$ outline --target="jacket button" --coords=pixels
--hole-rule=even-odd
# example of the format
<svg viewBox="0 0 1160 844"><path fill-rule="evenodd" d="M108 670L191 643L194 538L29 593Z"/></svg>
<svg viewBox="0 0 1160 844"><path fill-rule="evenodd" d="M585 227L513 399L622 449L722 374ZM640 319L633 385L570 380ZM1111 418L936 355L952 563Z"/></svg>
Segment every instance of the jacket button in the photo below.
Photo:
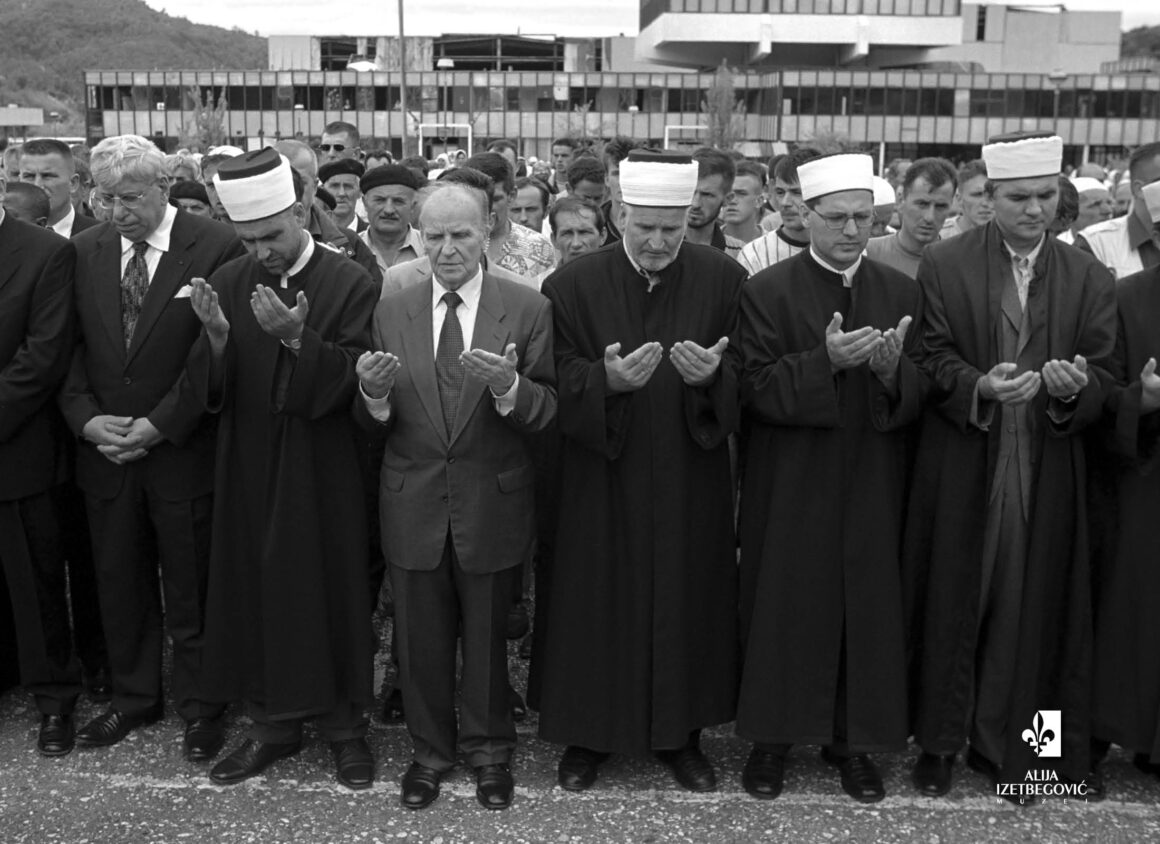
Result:
<svg viewBox="0 0 1160 844"><path fill-rule="evenodd" d="M449 456L447 460L448 464L453 464L456 462L456 458L453 456Z"/></svg>
<svg viewBox="0 0 1160 844"><path fill-rule="evenodd" d="M132 378L127 376L123 378L123 383L126 385L131 385L132 383Z"/></svg>
<svg viewBox="0 0 1160 844"><path fill-rule="evenodd" d="M440 497L443 503L448 503L449 501L449 497L448 495L444 495Z"/></svg>

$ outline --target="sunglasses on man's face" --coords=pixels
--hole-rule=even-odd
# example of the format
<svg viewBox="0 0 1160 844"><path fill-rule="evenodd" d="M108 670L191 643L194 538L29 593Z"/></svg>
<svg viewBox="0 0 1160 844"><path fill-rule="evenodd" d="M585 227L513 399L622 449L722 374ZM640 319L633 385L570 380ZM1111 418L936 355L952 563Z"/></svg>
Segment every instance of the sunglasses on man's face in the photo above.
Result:
<svg viewBox="0 0 1160 844"><path fill-rule="evenodd" d="M322 152L329 152L332 150L337 153L343 152L347 147L343 144L320 144L317 149Z"/></svg>

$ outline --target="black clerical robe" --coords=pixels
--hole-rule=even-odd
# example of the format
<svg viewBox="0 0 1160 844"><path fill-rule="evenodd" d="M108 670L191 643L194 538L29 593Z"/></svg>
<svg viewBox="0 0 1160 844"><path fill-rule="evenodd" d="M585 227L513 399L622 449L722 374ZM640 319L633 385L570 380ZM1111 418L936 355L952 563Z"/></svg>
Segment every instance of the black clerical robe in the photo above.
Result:
<svg viewBox="0 0 1160 844"><path fill-rule="evenodd" d="M364 707L372 698L372 634L367 603L366 520L355 433L350 412L357 387L355 360L370 347L370 324L378 293L363 268L321 245L300 272L290 277L285 288L249 256L225 264L210 279L231 329L223 365L213 366L205 331L190 355L189 372L208 410L219 413L212 545L205 628L206 693L211 700L244 700L261 705L272 720L332 713L338 706ZM259 327L249 302L256 284L269 285L290 308L303 290L310 306L297 355Z"/></svg>
<svg viewBox="0 0 1160 844"><path fill-rule="evenodd" d="M930 401L922 423L905 529L903 572L914 685L912 717L916 740L927 753L952 754L964 748L977 690L975 668L988 648L1012 652L1015 666L1009 694L1001 765L1005 779L1020 781L1026 768L1051 768L1078 781L1088 774L1092 630L1091 583L1086 515L1084 432L1100 419L1116 330L1113 279L1092 257L1047 237L1034 266L1025 304L1026 326L1020 328L1019 371L1040 370L1047 360L1086 357L1090 380L1070 406L1049 398L1045 384L1016 421L996 406L986 431L971 420L978 379L1007 358L1001 352L1012 318L1004 298L1013 278L1012 262L994 222L927 247L917 273L924 297L923 368L931 379ZM1002 525L992 512L996 475L1012 463L999 463L1015 435L1021 438L1018 457L1027 471L1023 537L1027 541L1013 641L987 641L979 635L988 596L982 593L986 548ZM1040 709L1062 711L1062 759L1038 758L1021 737Z"/></svg>
<svg viewBox="0 0 1160 844"><path fill-rule="evenodd" d="M541 657L535 666L541 736L550 741L632 754L685 745L691 730L731 720L735 709L737 656L735 539L727 436L736 428L738 413L734 354L731 350L708 387L687 387L667 356L676 341L691 340L707 348L734 331L740 287L747 274L732 259L709 247L684 244L651 293L619 242L568 264L553 275L543 290L553 304L561 436L560 513ZM659 341L666 355L642 390L618 394L608 391L603 359L606 346L619 342L624 356L649 341Z"/></svg>
<svg viewBox="0 0 1160 844"><path fill-rule="evenodd" d="M1142 412L1140 372L1149 358L1160 358L1160 268L1148 269L1117 282L1118 328L1113 373L1119 383L1108 394L1106 423L1115 479L1116 527L1099 573L1102 586L1096 617L1093 734L1160 762L1160 616L1155 609L1160 597L1160 532L1155 528L1160 511L1160 411Z"/></svg>
<svg viewBox="0 0 1160 844"><path fill-rule="evenodd" d="M844 740L855 753L904 747L907 738L905 644L900 577L901 524L905 504L909 428L922 412L926 380L907 353L899 360L894 393L888 392L867 364L833 372L824 335L835 312L843 314L843 332L868 326L885 331L911 316L905 347L914 356L921 333L921 296L917 283L889 266L863 259L848 289L839 275L817 264L808 249L753 276L744 288L741 303L742 397L750 421L740 515L742 628L747 630L737 722L738 733L759 742L823 744Z"/></svg>

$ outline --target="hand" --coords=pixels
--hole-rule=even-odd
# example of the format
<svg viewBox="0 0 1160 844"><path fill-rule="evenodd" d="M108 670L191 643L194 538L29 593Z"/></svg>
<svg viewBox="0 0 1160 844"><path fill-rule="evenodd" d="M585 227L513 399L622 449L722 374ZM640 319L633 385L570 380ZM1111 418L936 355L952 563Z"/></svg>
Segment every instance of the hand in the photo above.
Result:
<svg viewBox="0 0 1160 844"><path fill-rule="evenodd" d="M137 446L137 440L128 438L132 430L133 417L118 417L110 415L100 415L92 418L85 424L82 430L82 437L98 446L109 446L126 451Z"/></svg>
<svg viewBox="0 0 1160 844"><path fill-rule="evenodd" d="M217 344L222 345L228 337L230 326L220 306L218 295L204 278L192 278L191 283L191 290L190 301L195 313L204 326L211 340Z"/></svg>
<svg viewBox="0 0 1160 844"><path fill-rule="evenodd" d="M703 386L711 381L719 367L722 356L729 343L728 337L722 337L711 347L706 349L691 341L683 341L675 343L670 351L670 359L686 384L690 386Z"/></svg>
<svg viewBox="0 0 1160 844"><path fill-rule="evenodd" d="M849 332L841 332L843 318L840 313L835 312L825 331L826 349L834 372L855 367L870 360L877 348L883 343L881 331L868 326Z"/></svg>
<svg viewBox="0 0 1160 844"><path fill-rule="evenodd" d="M394 385L396 376L401 366L399 359L391 353L380 351L372 352L368 351L363 353L356 362L356 371L365 394L372 399L380 399L388 395Z"/></svg>
<svg viewBox="0 0 1160 844"><path fill-rule="evenodd" d="M1010 377L1018 368L1016 363L1004 362L997 365L978 380L979 395L986 400L996 400L1004 404L1017 405L1030 401L1037 393L1042 383L1042 375L1033 371L1028 371L1014 378Z"/></svg>
<svg viewBox="0 0 1160 844"><path fill-rule="evenodd" d="M97 447L99 452L112 462L118 465L123 465L138 460L148 454L148 450L143 448L139 448L126 451L121 450L111 446L102 445Z"/></svg>
<svg viewBox="0 0 1160 844"><path fill-rule="evenodd" d="M164 435L151 423L147 417L140 417L133 420L129 434L130 438L135 437L137 441L137 448L148 451L164 440Z"/></svg>
<svg viewBox="0 0 1160 844"><path fill-rule="evenodd" d="M290 309L281 301L273 290L263 285L257 285L251 297L251 307L261 329L281 341L293 341L301 338L306 318L309 312L309 306L304 292L298 291L295 308Z"/></svg>
<svg viewBox="0 0 1160 844"><path fill-rule="evenodd" d="M904 316L900 321L897 327L889 329L882 335L883 344L877 347L870 357L869 364L870 368L881 381L888 386L892 385L896 376L898 364L901 358L908 329L913 319L909 316Z"/></svg>
<svg viewBox="0 0 1160 844"><path fill-rule="evenodd" d="M1064 360L1054 360L1046 362L1041 370L1044 383L1050 396L1058 398L1070 398L1078 394L1088 384L1087 367L1086 360L1080 355L1075 355L1074 363Z"/></svg>
<svg viewBox="0 0 1160 844"><path fill-rule="evenodd" d="M663 350L659 342L651 341L646 343L623 358L619 356L621 344L616 342L605 349L604 364L608 388L613 392L628 392L637 390L645 386L663 357Z"/></svg>
<svg viewBox="0 0 1160 844"><path fill-rule="evenodd" d="M1142 370L1140 376L1142 386L1141 413L1149 413L1160 408L1160 376L1156 375L1157 361L1154 357L1148 360Z"/></svg>
<svg viewBox="0 0 1160 844"><path fill-rule="evenodd" d="M463 364L467 374L487 385L494 395L501 396L507 393L515 383L519 361L515 344L508 344L502 356L480 349L465 350L460 356L460 360Z"/></svg>

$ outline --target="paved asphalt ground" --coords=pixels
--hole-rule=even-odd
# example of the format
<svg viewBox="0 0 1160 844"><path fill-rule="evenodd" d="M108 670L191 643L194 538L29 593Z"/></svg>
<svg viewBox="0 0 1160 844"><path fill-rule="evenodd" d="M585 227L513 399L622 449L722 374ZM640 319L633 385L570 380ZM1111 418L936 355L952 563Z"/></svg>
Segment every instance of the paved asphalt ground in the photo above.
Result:
<svg viewBox="0 0 1160 844"><path fill-rule="evenodd" d="M440 798L428 809L417 813L400 807L398 780L411 758L406 728L373 722L369 740L378 762L378 780L372 789L353 793L335 783L329 749L311 732L299 756L277 763L262 776L229 789L210 785L205 769L181 758L181 720L171 712L163 722L135 732L118 746L104 750L77 750L61 760L41 759L34 750L38 718L29 695L15 691L0 698L0 844L155 844L326 842L451 844L503 842L574 844L692 842L989 842L1160 842L1160 781L1136 772L1125 754L1115 749L1106 766L1109 798L1100 804L1051 800L1021 810L987 794L987 782L960 763L954 788L946 798L933 800L916 795L908 776L916 752L878 755L889 795L883 802L864 808L843 795L836 772L820 759L816 748L795 748L788 764L785 793L774 802L755 801L742 790L739 777L749 748L727 726L706 732L702 745L718 769L719 791L697 796L677 787L666 769L651 759L614 759L604 765L595 788L577 796L556 786L555 767L561 749L536 739L534 713L519 727L519 747L513 766L517 784L514 806L506 812L488 812L475 803L473 774L461 766L445 781ZM102 710L83 698L77 717L81 723ZM527 665L513 656L513 678L523 689ZM227 748L237 742L243 724L233 721ZM378 678L386 667L380 653Z"/></svg>

